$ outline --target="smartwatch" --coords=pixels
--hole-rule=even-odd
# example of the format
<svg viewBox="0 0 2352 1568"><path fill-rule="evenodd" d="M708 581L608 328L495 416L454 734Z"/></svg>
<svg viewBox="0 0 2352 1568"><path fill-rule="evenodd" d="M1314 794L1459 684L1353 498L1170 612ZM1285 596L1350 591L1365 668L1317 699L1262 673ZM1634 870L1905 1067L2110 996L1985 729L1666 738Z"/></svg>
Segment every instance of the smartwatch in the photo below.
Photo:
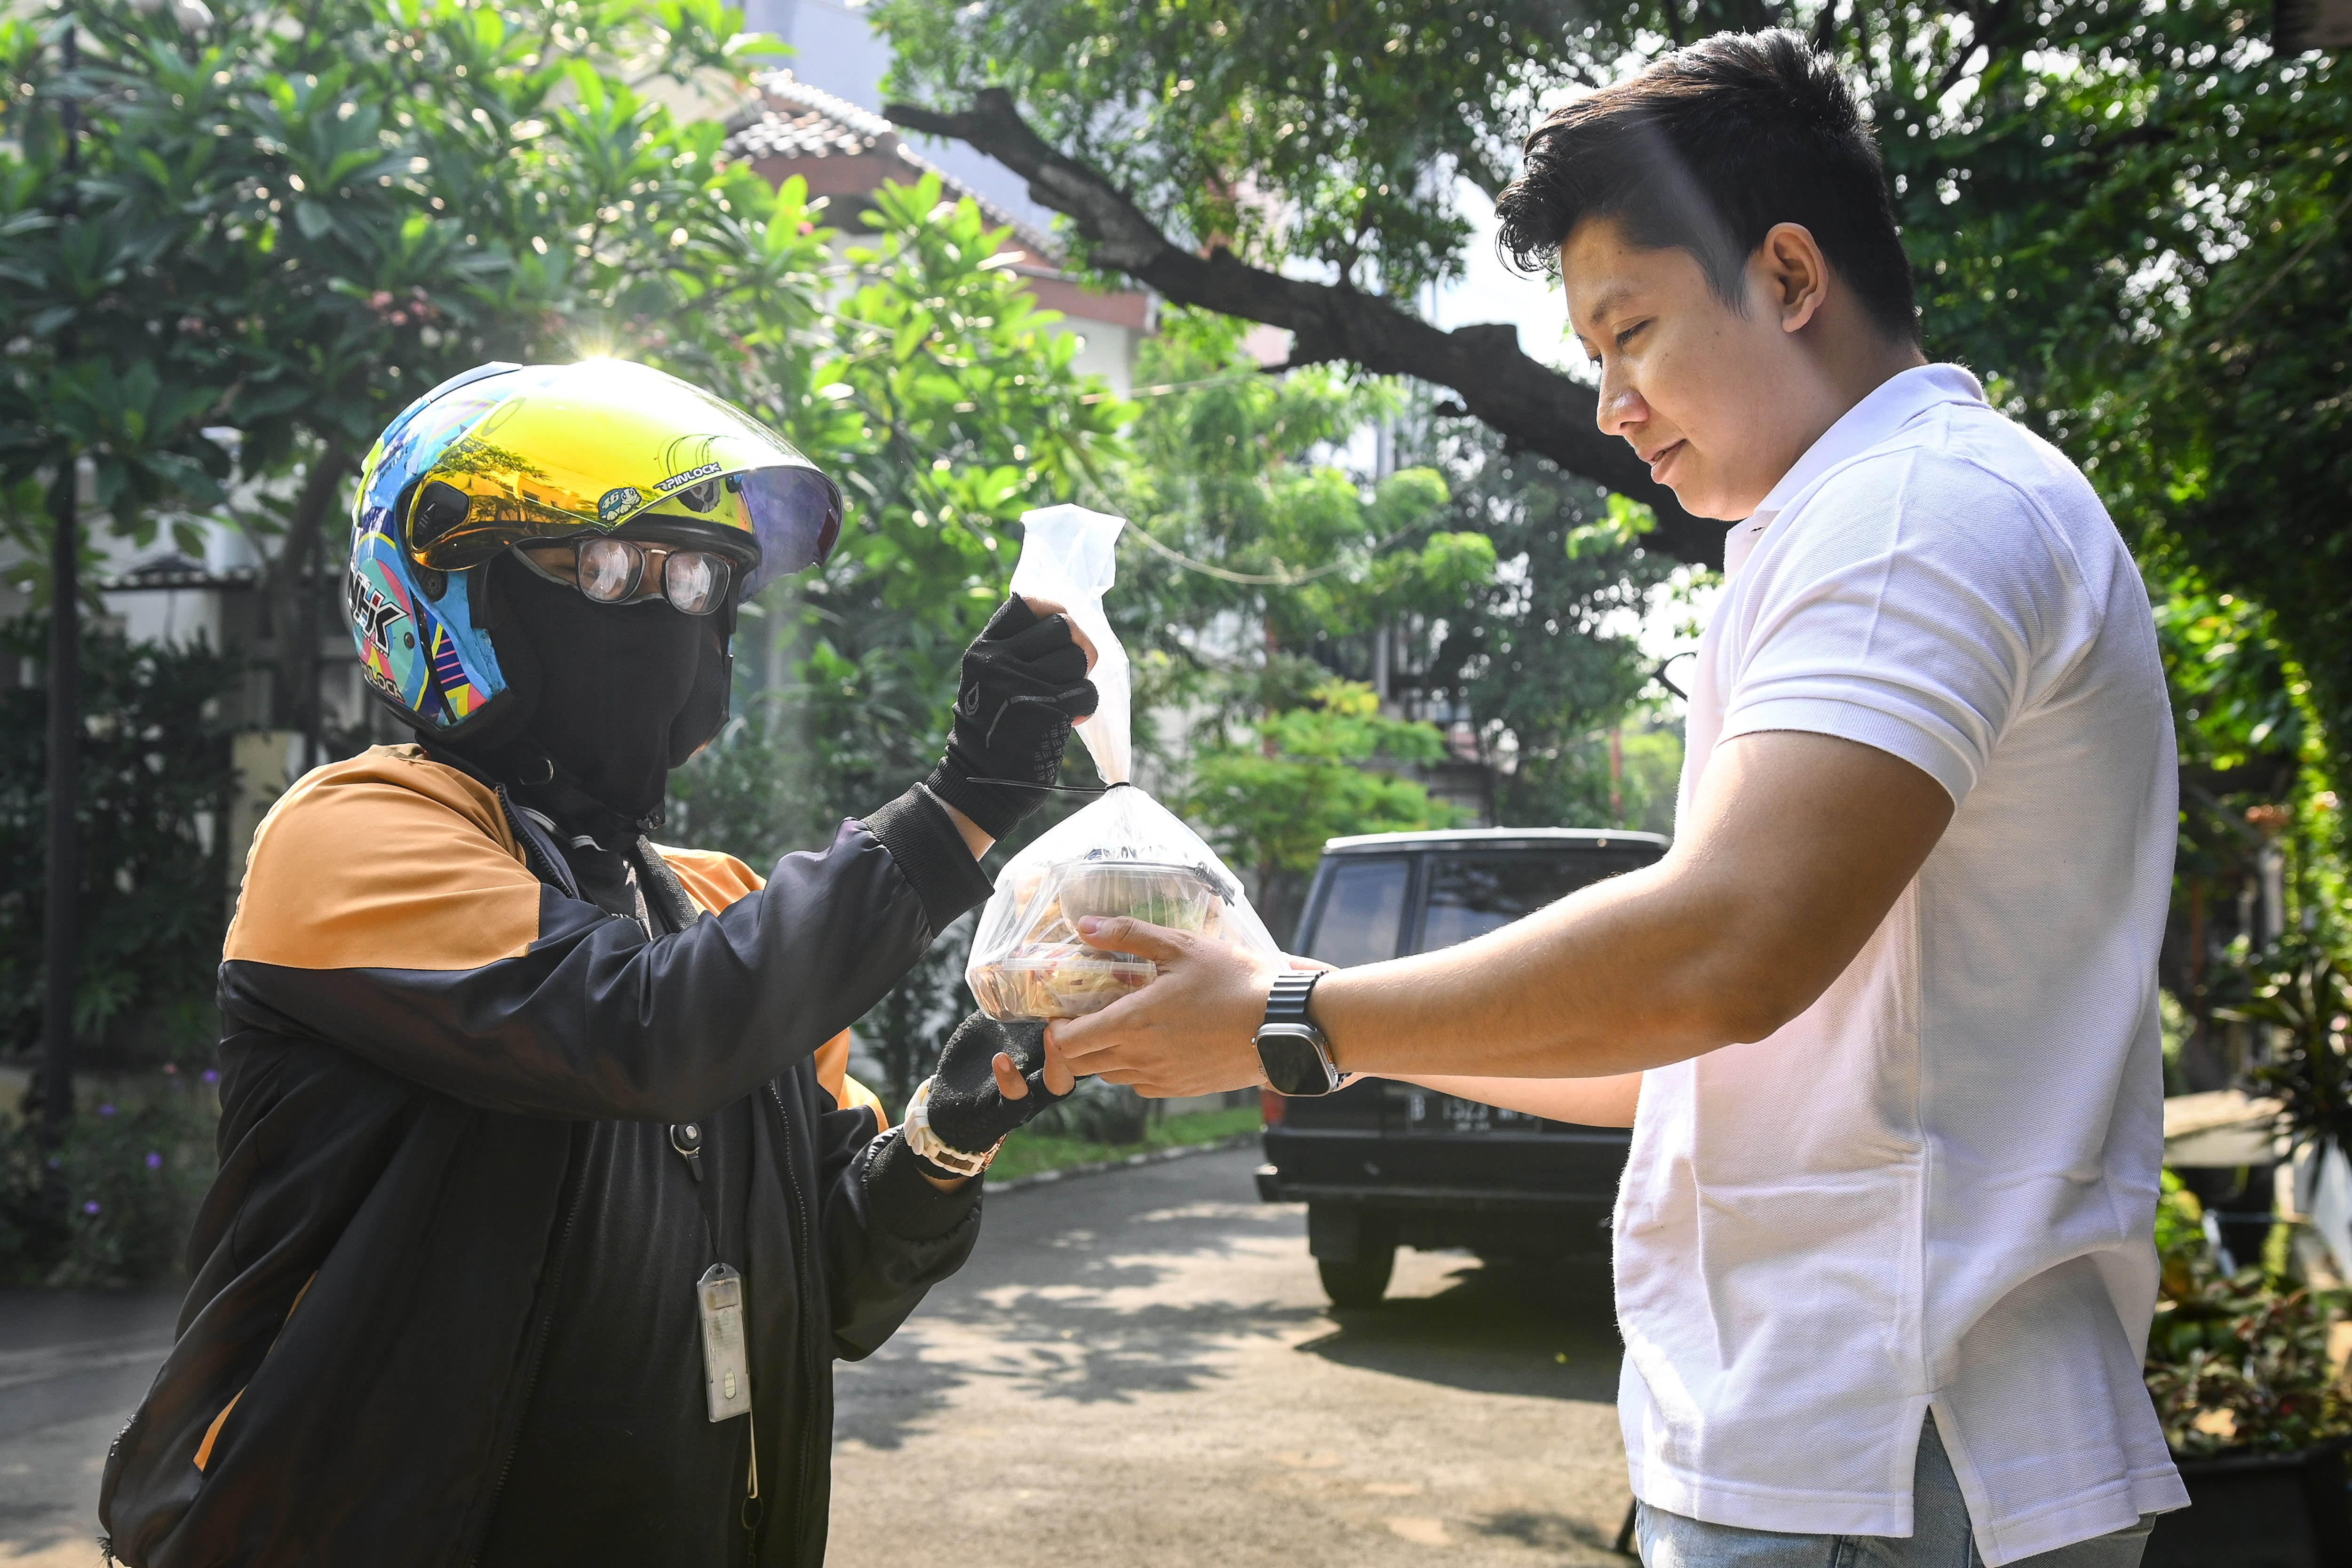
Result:
<svg viewBox="0 0 2352 1568"><path fill-rule="evenodd" d="M1286 1097L1311 1097L1329 1094L1343 1085L1344 1076L1336 1068L1327 1037L1307 1017L1310 995L1323 972L1286 971L1275 979L1266 1003L1265 1020L1255 1037L1262 1069L1272 1090Z"/></svg>

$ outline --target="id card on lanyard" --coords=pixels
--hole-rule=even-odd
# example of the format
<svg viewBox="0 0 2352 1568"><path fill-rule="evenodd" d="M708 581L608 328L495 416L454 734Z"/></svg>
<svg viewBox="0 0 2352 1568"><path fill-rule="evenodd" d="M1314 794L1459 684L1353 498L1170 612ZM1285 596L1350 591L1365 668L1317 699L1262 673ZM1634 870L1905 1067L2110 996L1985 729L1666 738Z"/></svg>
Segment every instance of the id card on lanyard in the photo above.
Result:
<svg viewBox="0 0 2352 1568"><path fill-rule="evenodd" d="M744 1285L740 1272L723 1262L716 1262L699 1279L696 1289L706 1373L709 1419L714 1423L750 1412L751 1384L744 1313ZM671 1144L686 1161L694 1181L714 1257L722 1251L721 1198L712 1184L705 1183L702 1158L704 1130L698 1121L670 1126Z"/></svg>
<svg viewBox="0 0 2352 1568"><path fill-rule="evenodd" d="M697 1286L705 1366L709 1420L718 1422L749 1413L751 1406L751 1384L744 1321L742 1280L737 1270L724 1263L714 1264L702 1276Z"/></svg>

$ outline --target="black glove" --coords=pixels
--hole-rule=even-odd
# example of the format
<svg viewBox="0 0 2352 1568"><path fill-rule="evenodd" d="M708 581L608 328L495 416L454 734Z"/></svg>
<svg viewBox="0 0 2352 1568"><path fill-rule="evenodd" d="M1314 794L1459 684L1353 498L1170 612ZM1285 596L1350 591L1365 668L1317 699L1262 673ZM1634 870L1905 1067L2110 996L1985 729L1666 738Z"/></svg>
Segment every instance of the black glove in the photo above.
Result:
<svg viewBox="0 0 2352 1568"><path fill-rule="evenodd" d="M961 683L945 758L924 783L937 797L956 807L990 837L1001 838L1044 801L1044 789L975 783L982 779L1005 779L1045 786L1055 783L1073 721L1094 713L1099 700L1066 617L1058 613L1042 621L1015 595L1001 607L963 657Z"/></svg>
<svg viewBox="0 0 2352 1568"><path fill-rule="evenodd" d="M950 1148L977 1156L987 1153L1004 1137L1063 1098L1045 1089L1044 1024L1033 1021L1000 1022L976 1012L960 1025L944 1047L932 1079L927 1115L932 1131ZM1007 1100L995 1081L992 1062L1000 1052L1010 1056L1029 1088L1025 1099Z"/></svg>

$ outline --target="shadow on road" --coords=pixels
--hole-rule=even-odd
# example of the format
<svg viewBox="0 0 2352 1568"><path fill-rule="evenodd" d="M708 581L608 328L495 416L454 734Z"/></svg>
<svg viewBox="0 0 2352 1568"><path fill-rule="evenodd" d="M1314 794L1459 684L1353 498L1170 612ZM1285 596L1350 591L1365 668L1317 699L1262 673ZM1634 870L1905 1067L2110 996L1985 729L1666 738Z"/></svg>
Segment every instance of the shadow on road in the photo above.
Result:
<svg viewBox="0 0 2352 1568"><path fill-rule="evenodd" d="M1297 1347L1300 1352L1350 1366L1474 1391L1608 1403L1615 1397L1621 1347L1614 1331L1606 1264L1581 1264L1546 1268L1483 1264L1465 1258L1446 1289L1432 1296L1390 1300L1372 1309L1331 1310L1339 1327ZM1517 1535L1517 1526L1498 1531Z"/></svg>
<svg viewBox="0 0 2352 1568"><path fill-rule="evenodd" d="M962 1384L989 1378L1035 1399L1086 1405L1124 1403L1150 1394L1192 1393L1225 1377L1234 1345L1255 1340L1289 1341L1323 1321L1339 1325L1297 1347L1333 1363L1469 1390L1611 1404L1619 1358L1605 1262L1547 1268L1483 1264L1464 1257L1449 1285L1433 1296L1394 1298L1375 1310L1338 1312L1249 1293L1193 1293L1205 1264L1280 1263L1286 1272L1297 1270L1302 1216L1298 1209L1239 1200L1136 1205L1136 1187L1155 1184L1141 1172L1134 1179L1062 1188L1046 1203L1025 1192L992 1199L980 1249L962 1273L933 1291L920 1313L866 1365L840 1405L835 1436L882 1449L897 1448ZM1506 1534L1550 1527L1523 1522L1496 1528Z"/></svg>
<svg viewBox="0 0 2352 1568"><path fill-rule="evenodd" d="M1523 1510L1507 1510L1474 1521L1472 1527L1478 1535L1494 1539L1507 1539L1539 1552L1559 1554L1579 1548L1617 1553L1615 1531L1605 1531L1586 1521L1560 1514Z"/></svg>
<svg viewBox="0 0 2352 1568"><path fill-rule="evenodd" d="M1369 1312L1330 1312L1307 1251L1304 1206L1255 1202L1252 1151L1231 1151L991 1198L976 1254L870 1362L840 1374L833 1534L841 1562L883 1561L902 1544L908 1517L940 1519L971 1568L1092 1568L1109 1557L1171 1563L1283 1563L1292 1568L1416 1568L1438 1551L1461 1568L1606 1567L1627 1497L1613 1400L1619 1360L1605 1269L1498 1268L1456 1253L1403 1253L1389 1302ZM953 1498L938 1495L940 1474L960 1478Z"/></svg>
<svg viewBox="0 0 2352 1568"><path fill-rule="evenodd" d="M1190 1393L1223 1375L1212 1353L1245 1340L1289 1337L1320 1316L1309 1307L1217 1299L1184 1300L1171 1283L1192 1263L1281 1247L1301 1229L1297 1213L1247 1202L1193 1202L1121 1214L1113 1205L1132 1202L1132 1188L1106 1182L1094 1189L1055 1188L1049 1203L1023 1193L992 1199L980 1250L961 1273L932 1292L920 1314L869 1362L836 1415L836 1436L884 1449L898 1447L911 1428L945 1405L952 1389L976 1379L1001 1379L1033 1397L1086 1405L1129 1402L1146 1393Z"/></svg>

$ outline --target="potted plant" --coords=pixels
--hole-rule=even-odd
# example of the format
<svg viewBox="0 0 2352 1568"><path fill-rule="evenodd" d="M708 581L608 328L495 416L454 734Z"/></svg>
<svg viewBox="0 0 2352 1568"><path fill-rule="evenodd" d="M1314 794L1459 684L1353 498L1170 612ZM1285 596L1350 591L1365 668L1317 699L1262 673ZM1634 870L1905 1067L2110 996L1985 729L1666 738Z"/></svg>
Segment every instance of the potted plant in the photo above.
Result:
<svg viewBox="0 0 2352 1568"><path fill-rule="evenodd" d="M2157 1236L2164 1269L2161 1299L2150 1338L2146 1378L2191 1499L2191 1509L2159 1518L2142 1568L2338 1568L2352 1562L2352 1508L2347 1508L2345 1451L2352 1437L2352 1407L2328 1352L2329 1326L2341 1303L2329 1295L2248 1268L2224 1277L2205 1236L2197 1200L2167 1171Z"/></svg>

